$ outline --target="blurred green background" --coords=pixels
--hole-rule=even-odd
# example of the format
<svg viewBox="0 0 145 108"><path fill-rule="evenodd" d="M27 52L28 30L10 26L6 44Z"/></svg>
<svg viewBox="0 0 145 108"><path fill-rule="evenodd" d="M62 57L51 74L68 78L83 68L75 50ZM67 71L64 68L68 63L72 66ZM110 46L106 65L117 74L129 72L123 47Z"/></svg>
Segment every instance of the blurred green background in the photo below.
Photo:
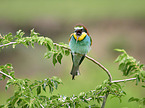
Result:
<svg viewBox="0 0 145 108"><path fill-rule="evenodd" d="M40 33L42 35L52 38L54 42L63 42L68 44L69 35L73 32L73 28L77 23L81 23L85 25L88 29L89 33L93 40L92 48L88 55L99 61L101 63L110 71L114 80L125 78L119 70L118 72L118 65L113 62L119 53L117 53L112 49L119 48L124 48L129 54L133 56L138 60L145 64L145 0L112 0L108 1L94 0L86 1L88 0L73 0L75 1L67 0L40 0L0 0L0 33L3 35L11 32L15 35L17 30L21 29L25 32L26 36L29 35L31 29L34 28L36 32ZM105 72L101 70L98 66L94 64L89 60L85 59L80 68L81 75L76 77L76 80L71 80L70 70L72 65L71 56L64 57L62 61L62 65L58 64L54 67L51 59L48 60L44 59L44 54L46 50L43 46L39 46L36 44L34 49L32 48L25 48L24 46L20 45L13 49L11 47L4 49L0 52L0 65L3 65L7 63L12 63L14 68L15 74L17 78L29 78L32 80L37 80L44 79L48 77L57 76L61 78L63 82L63 85L60 85L57 91L53 92L56 93L63 94L69 96L73 94L77 95L78 94L83 91L88 91L93 89L103 81L108 78ZM106 108L138 108L138 103L128 103L128 99L132 96L137 97L142 97L145 95L144 91L145 90L138 86L135 86L135 83L129 82L127 83L123 84L127 94L123 99L122 103L119 102L119 100L114 98L112 99L109 97L106 104ZM6 81L0 81L0 104L5 103L6 99L11 96L13 92L13 88L8 89L8 91L5 91L5 87ZM49 96L49 92L45 94Z"/></svg>

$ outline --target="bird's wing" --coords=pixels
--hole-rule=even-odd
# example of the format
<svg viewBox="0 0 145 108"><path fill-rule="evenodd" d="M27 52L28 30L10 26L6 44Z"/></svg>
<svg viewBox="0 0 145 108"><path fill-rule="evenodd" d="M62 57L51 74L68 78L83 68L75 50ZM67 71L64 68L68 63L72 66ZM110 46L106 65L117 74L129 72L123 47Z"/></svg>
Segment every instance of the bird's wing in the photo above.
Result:
<svg viewBox="0 0 145 108"><path fill-rule="evenodd" d="M91 44L89 45L92 45L92 40L91 36L89 36L90 38Z"/></svg>

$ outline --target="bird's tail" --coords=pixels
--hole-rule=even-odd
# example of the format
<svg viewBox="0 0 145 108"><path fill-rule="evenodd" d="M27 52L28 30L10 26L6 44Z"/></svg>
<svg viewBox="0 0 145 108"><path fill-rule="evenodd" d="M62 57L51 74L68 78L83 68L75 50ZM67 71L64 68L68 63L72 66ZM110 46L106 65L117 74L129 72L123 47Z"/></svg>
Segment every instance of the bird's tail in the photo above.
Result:
<svg viewBox="0 0 145 108"><path fill-rule="evenodd" d="M79 64L78 66L74 66L73 64L72 69L70 74L72 75L72 80L74 80L75 76L80 74L79 71Z"/></svg>

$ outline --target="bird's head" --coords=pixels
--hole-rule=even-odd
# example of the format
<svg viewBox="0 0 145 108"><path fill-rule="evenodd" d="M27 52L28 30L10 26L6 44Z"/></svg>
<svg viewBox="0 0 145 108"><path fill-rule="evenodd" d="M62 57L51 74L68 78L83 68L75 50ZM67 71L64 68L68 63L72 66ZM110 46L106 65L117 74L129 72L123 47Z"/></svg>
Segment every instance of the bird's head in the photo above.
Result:
<svg viewBox="0 0 145 108"><path fill-rule="evenodd" d="M77 37L76 42L77 42L79 37L83 35L82 34L84 31L88 36L89 34L85 26L81 24L79 24L75 26L74 29L76 31L74 31Z"/></svg>

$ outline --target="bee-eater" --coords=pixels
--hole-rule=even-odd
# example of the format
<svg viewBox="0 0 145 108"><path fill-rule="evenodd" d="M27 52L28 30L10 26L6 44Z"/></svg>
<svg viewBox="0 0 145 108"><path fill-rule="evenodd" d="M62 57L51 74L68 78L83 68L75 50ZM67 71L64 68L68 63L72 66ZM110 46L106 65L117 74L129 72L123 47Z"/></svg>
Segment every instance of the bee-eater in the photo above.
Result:
<svg viewBox="0 0 145 108"><path fill-rule="evenodd" d="M92 40L85 26L81 24L77 25L74 28L74 33L73 33L70 35L69 44L71 51L72 58L73 64L72 69L70 74L72 75L72 80L73 80L75 76L80 74L79 71L79 66L82 62L84 60L85 56L89 51L92 44Z"/></svg>

